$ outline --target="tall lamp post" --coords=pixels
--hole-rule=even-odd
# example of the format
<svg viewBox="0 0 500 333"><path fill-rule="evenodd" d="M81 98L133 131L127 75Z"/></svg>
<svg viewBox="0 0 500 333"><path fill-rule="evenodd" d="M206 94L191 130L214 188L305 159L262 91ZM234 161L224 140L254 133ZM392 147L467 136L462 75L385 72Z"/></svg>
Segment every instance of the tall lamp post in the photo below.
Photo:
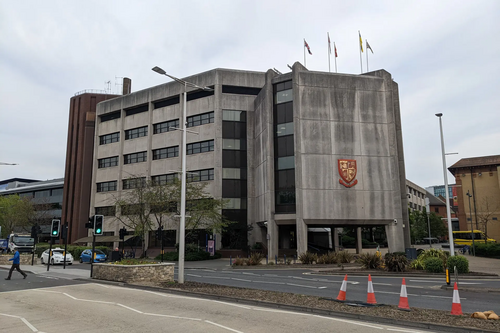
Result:
<svg viewBox="0 0 500 333"><path fill-rule="evenodd" d="M472 219L471 202L471 200L470 202L472 196L469 192L469 189L467 193L467 194L469 201L470 218L471 224L472 239L473 253L474 257L475 255L475 243L474 239L475 239L473 224Z"/></svg>
<svg viewBox="0 0 500 333"><path fill-rule="evenodd" d="M184 267L185 245L185 229L186 207L186 139L187 127L186 120L187 86L208 91L214 90L207 87L201 87L197 85L172 76L168 74L162 69L159 67L155 66L152 70L159 74L164 75L183 85L184 86L183 99L182 128L179 129L182 131L182 143L181 156L182 160L181 181L181 210L180 215L179 248L179 260L178 279L178 283L183 284L184 282Z"/></svg>
<svg viewBox="0 0 500 333"><path fill-rule="evenodd" d="M453 256L455 255L454 250L453 236L451 220L451 212L449 198L449 193L447 176L447 172L445 156L445 151L443 133L442 124L442 120L441 118L443 114L441 113L434 114L439 118L440 132L441 142L442 158L443 170L445 185L446 206L447 210L448 230L449 243L450 247L450 255Z"/></svg>

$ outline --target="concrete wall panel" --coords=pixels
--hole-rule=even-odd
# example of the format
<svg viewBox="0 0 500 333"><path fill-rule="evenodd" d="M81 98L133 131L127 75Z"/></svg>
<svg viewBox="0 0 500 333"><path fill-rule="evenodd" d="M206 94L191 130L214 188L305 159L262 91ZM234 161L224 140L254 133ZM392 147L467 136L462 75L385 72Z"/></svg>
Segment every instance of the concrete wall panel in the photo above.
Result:
<svg viewBox="0 0 500 333"><path fill-rule="evenodd" d="M301 120L294 125L299 129L294 132L300 134L295 136L301 140L296 140L300 143L300 147L295 146L298 151L310 154L332 154L332 144L330 123L326 121L321 121Z"/></svg>

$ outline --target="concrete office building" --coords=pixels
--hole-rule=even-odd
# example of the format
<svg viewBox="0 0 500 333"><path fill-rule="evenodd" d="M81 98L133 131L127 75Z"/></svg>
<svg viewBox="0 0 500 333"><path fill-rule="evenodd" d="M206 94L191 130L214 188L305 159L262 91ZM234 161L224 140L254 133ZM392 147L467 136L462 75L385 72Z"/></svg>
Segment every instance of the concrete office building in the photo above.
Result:
<svg viewBox="0 0 500 333"><path fill-rule="evenodd" d="M359 75L352 75L309 71L298 62L290 73L282 74L272 70L262 72L216 69L185 78L190 83L214 88L211 92L188 88L187 103L187 127L198 135L187 133L187 172L199 174L196 179L209 182L207 188L214 197L228 199L229 203L222 212L237 224L248 238L245 245L264 244L272 257L283 250L296 249L297 254L308 250L308 228L327 228L372 226L385 225L390 251L402 251L410 245L408 222L407 198L399 103L398 87L388 72L381 70ZM179 153L182 135L177 129L181 118L183 86L175 81L99 103L97 109L92 186L91 212L106 214L105 231L117 233L122 225L112 217L120 212L109 203L133 185L128 178L132 175L162 182L177 175L171 170L180 170L181 164ZM218 239L217 248L232 243L224 233Z"/></svg>

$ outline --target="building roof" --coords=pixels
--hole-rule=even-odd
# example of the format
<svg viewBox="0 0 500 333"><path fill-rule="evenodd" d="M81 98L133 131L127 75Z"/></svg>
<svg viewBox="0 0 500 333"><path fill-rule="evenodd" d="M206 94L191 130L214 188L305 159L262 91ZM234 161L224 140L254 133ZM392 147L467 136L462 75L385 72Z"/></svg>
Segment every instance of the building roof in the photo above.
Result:
<svg viewBox="0 0 500 333"><path fill-rule="evenodd" d="M427 191L426 190L426 195L429 199L429 205L432 206L446 206L446 203L439 198L433 195L431 192Z"/></svg>
<svg viewBox="0 0 500 333"><path fill-rule="evenodd" d="M460 168L464 168L484 166L495 166L500 165L500 155L493 155L491 156L476 157L470 158L465 158L460 160L448 168L453 174L453 171Z"/></svg>
<svg viewBox="0 0 500 333"><path fill-rule="evenodd" d="M8 189L0 191L0 195L12 194L17 193L28 192L36 190L50 189L63 187L64 183L64 178L57 178L59 179L48 180L25 184L15 184L15 187Z"/></svg>

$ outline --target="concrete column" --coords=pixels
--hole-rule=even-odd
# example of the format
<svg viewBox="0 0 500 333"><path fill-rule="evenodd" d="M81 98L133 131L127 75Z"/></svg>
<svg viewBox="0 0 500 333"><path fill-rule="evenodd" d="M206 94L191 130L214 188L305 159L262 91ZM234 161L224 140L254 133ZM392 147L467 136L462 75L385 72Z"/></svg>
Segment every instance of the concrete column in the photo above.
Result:
<svg viewBox="0 0 500 333"><path fill-rule="evenodd" d="M402 225L398 222L397 224L391 223L385 226L386 234L388 242L388 251L392 253L393 252L405 252L405 239Z"/></svg>
<svg viewBox="0 0 500 333"><path fill-rule="evenodd" d="M274 257L279 254L278 253L278 241L279 233L278 226L274 220L270 220L267 224L267 243L269 260L274 260Z"/></svg>
<svg viewBox="0 0 500 333"><path fill-rule="evenodd" d="M332 228L333 230L333 239L334 251L338 251L339 249L339 233L337 228Z"/></svg>
<svg viewBox="0 0 500 333"><path fill-rule="evenodd" d="M362 229L361 227L357 227L356 230L356 254L360 254L362 251Z"/></svg>
<svg viewBox="0 0 500 333"><path fill-rule="evenodd" d="M297 244L297 257L301 254L307 252L308 248L307 229L307 224L302 220L304 219L296 219Z"/></svg>

